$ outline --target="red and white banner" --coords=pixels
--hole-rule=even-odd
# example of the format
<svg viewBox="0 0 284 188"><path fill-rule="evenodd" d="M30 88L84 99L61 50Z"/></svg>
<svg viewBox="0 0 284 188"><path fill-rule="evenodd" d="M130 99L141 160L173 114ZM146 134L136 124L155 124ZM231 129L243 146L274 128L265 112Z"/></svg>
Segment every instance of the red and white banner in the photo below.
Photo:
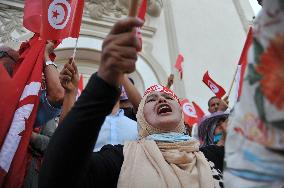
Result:
<svg viewBox="0 0 284 188"><path fill-rule="evenodd" d="M171 96L178 101L179 101L179 99L173 91L168 88L158 84L156 84L151 86L144 92L144 96L155 91L162 92L167 94Z"/></svg>
<svg viewBox="0 0 284 188"><path fill-rule="evenodd" d="M177 69L179 73L180 79L182 79L183 75L183 71L182 64L184 60L184 58L182 54L179 54L176 60L175 67Z"/></svg>
<svg viewBox="0 0 284 188"><path fill-rule="evenodd" d="M209 76L208 71L204 74L202 82L203 81L209 88L217 97L221 99L226 93L224 89L219 85Z"/></svg>
<svg viewBox="0 0 284 188"><path fill-rule="evenodd" d="M0 120L1 124L0 135L0 187L7 188L21 188L23 183L27 162L27 151L37 112L39 101L39 93L41 85L44 52L45 46L45 41L41 40L34 36L29 42L30 46L25 51L22 55L23 60L14 75L10 77L2 65L0 65L0 90L3 92L0 92Z"/></svg>
<svg viewBox="0 0 284 188"><path fill-rule="evenodd" d="M185 99L180 102L181 104L184 116L184 120L189 126L193 126L195 124L199 122L199 121L205 114L202 110L197 104L193 102L189 102L189 100L187 99Z"/></svg>
<svg viewBox="0 0 284 188"><path fill-rule="evenodd" d="M247 65L247 55L250 47L253 41L253 32L252 28L250 28L248 33L247 36L242 52L240 57L237 69L237 73L235 78L236 88L236 100L234 101L239 101L241 94L243 82L245 72Z"/></svg>

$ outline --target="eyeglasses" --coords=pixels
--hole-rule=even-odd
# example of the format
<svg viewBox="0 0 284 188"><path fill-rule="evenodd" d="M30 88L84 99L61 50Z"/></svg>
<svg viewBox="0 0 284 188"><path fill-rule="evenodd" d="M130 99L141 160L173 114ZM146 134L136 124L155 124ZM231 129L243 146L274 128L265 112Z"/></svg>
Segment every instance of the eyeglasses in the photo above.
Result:
<svg viewBox="0 0 284 188"><path fill-rule="evenodd" d="M7 57L11 59L15 62L16 62L16 60L6 52L4 51L0 51L0 58Z"/></svg>

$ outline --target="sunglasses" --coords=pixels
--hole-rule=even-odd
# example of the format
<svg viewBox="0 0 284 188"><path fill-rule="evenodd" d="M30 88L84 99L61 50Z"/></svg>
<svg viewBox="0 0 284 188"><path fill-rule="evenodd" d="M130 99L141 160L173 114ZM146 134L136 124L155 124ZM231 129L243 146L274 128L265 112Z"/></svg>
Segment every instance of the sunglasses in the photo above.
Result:
<svg viewBox="0 0 284 188"><path fill-rule="evenodd" d="M7 57L11 59L15 62L16 62L16 60L6 52L4 51L0 51L0 58Z"/></svg>

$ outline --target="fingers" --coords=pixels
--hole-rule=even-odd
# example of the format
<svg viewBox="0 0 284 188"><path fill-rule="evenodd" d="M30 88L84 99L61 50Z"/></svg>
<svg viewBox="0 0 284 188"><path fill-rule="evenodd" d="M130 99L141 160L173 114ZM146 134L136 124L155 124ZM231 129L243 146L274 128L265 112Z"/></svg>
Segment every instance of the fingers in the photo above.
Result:
<svg viewBox="0 0 284 188"><path fill-rule="evenodd" d="M61 83L65 83L71 81L72 77L71 77L68 75L60 75L59 78Z"/></svg>
<svg viewBox="0 0 284 188"><path fill-rule="evenodd" d="M120 80L124 73L132 73L135 69L135 63L137 60L137 52L136 50L139 46L139 42L136 33L136 29L132 29L143 25L143 21L136 18L127 18L116 23L113 27L109 35L105 39L102 46L101 63L98 71L98 75L103 79L110 84L115 86L119 85Z"/></svg>
<svg viewBox="0 0 284 188"><path fill-rule="evenodd" d="M120 46L125 46L137 48L139 44L139 41L136 35L136 31L134 30L132 31L120 34L114 35L110 35L104 42L103 46L110 44L108 43L113 43Z"/></svg>
<svg viewBox="0 0 284 188"><path fill-rule="evenodd" d="M60 73L60 77L59 77L61 82L64 83L67 81L71 81L73 76L76 72L75 67L74 69L74 65L69 65L71 64L67 63L64 66L64 67Z"/></svg>
<svg viewBox="0 0 284 188"><path fill-rule="evenodd" d="M116 23L113 27L110 33L111 34L117 34L127 32L132 30L133 28L138 27L142 27L144 23L144 21L138 18L130 17L127 18Z"/></svg>
<svg viewBox="0 0 284 188"><path fill-rule="evenodd" d="M78 70L75 62L73 61L72 60L72 64L71 64L75 72L76 75L78 72Z"/></svg>
<svg viewBox="0 0 284 188"><path fill-rule="evenodd" d="M47 41L46 47L45 50L48 54L50 54L54 52L54 43L51 41Z"/></svg>
<svg viewBox="0 0 284 188"><path fill-rule="evenodd" d="M132 70L133 70L133 65L135 70L135 62L136 62L138 57L137 55L136 48L131 47L127 47L121 46L112 45L107 47L106 46L106 50L104 50L102 55L103 57L107 57L109 60L111 68L114 68L118 70L116 71L123 72L128 72ZM131 70L126 70L129 68Z"/></svg>

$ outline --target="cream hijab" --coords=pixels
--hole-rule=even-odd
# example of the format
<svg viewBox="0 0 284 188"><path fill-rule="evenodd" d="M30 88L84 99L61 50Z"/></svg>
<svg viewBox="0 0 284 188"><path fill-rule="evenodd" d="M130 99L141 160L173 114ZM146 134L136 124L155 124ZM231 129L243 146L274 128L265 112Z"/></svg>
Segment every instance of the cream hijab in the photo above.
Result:
<svg viewBox="0 0 284 188"><path fill-rule="evenodd" d="M214 183L211 170L208 162L201 151L199 151L199 142L194 139L187 140L189 141L169 143L144 139L148 136L154 134L164 133L164 131L153 127L146 122L143 111L146 99L149 94L148 92L142 99L139 106L137 114L137 118L140 140L128 142L124 145L123 154L124 152L124 159L119 178L117 188L138 188L142 187L168 188L214 188ZM172 132L183 133L185 126L184 128L183 117L178 125Z"/></svg>

